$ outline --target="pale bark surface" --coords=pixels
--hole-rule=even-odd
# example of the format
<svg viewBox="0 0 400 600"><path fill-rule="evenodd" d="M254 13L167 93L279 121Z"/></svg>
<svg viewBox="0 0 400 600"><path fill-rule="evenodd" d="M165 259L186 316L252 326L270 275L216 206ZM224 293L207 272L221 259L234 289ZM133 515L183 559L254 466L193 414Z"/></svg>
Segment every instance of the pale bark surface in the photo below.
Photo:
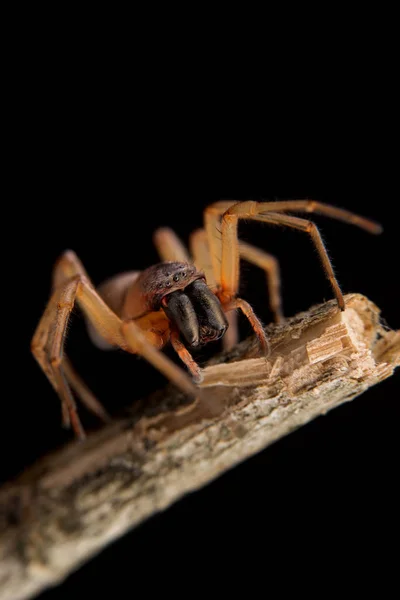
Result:
<svg viewBox="0 0 400 600"><path fill-rule="evenodd" d="M218 357L206 368L201 397L192 403L170 386L134 407L130 417L117 422L90 436L85 443L72 443L57 453L44 458L17 480L0 490L0 600L17 600L32 597L43 589L58 582L108 544L145 519L170 505L184 494L200 487L232 467L308 421L347 401L351 400L373 385L390 376L400 363L400 332L389 331L380 324L378 308L366 298L356 293L346 296L346 312L339 313L334 300L312 308L280 325L272 325L267 328L272 350L268 359L258 357L257 345L252 338L240 344L232 352Z"/></svg>

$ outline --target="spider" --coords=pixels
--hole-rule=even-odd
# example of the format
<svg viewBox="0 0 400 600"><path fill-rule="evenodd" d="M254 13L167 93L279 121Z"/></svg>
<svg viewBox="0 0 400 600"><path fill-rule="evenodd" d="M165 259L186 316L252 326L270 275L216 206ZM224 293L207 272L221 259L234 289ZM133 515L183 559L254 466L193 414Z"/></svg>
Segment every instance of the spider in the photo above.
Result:
<svg viewBox="0 0 400 600"><path fill-rule="evenodd" d="M104 282L96 291L76 254L70 250L64 252L54 267L52 294L35 332L31 344L32 353L61 399L63 423L65 427L72 427L77 437L83 440L85 433L78 415L72 389L85 405L101 419L107 422L108 414L77 374L63 351L67 326L75 301L84 313L91 341L102 349L117 347L145 358L186 394L197 397L199 389L195 384L201 381L201 370L188 350L224 337L224 348L231 348L238 340L236 309L241 310L251 324L263 352L268 354L268 341L261 323L248 303L237 295L239 287L239 264L241 258L262 268L266 272L270 306L276 322L283 320L281 303L279 269L277 261L273 256L238 239L238 220L248 219L295 228L309 234L320 256L325 273L331 285L340 310L345 310L345 303L317 226L311 221L286 214L290 212L320 213L358 226L376 235L383 230L380 225L346 210L311 200L291 200L270 202L243 201L219 201L207 207L204 214L204 229L196 230L190 237L191 259L185 247L171 229L159 228L154 235L154 243L163 261L140 272L136 271L120 274ZM160 351L170 341L191 376Z"/></svg>

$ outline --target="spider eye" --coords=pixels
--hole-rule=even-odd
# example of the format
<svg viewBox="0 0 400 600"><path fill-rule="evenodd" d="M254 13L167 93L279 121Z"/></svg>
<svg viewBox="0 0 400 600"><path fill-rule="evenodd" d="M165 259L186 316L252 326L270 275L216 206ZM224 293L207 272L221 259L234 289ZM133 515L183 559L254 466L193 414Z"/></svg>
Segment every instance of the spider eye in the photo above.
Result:
<svg viewBox="0 0 400 600"><path fill-rule="evenodd" d="M179 279L179 276L180 275L176 274L173 276L173 279L176 283Z"/></svg>

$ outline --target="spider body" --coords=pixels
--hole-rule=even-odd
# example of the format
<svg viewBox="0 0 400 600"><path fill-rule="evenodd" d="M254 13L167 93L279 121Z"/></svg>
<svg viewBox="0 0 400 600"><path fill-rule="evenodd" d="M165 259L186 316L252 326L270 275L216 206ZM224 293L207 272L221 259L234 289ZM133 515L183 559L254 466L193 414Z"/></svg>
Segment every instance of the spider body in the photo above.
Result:
<svg viewBox="0 0 400 600"><path fill-rule="evenodd" d="M53 276L53 292L33 337L31 347L34 355L61 399L64 426L72 426L78 438L83 438L84 434L71 389L95 413L104 420L109 419L106 412L74 370L63 350L65 336L70 314L76 302L85 315L91 340L103 350L119 347L128 352L142 356L163 373L184 392L193 396L199 395L199 388L193 384L202 380L201 369L194 360L189 350L222 338L225 348L232 347L238 339L236 313L237 308L246 316L256 335L263 353L268 353L268 341L262 325L249 304L238 296L240 259L246 260L263 269L266 273L270 305L275 322L282 320L279 268L277 261L273 256L238 239L238 222L242 219L250 219L294 228L309 234L320 256L325 273L330 282L340 310L345 310L343 297L317 227L310 221L285 214L289 212L318 212L358 226L372 233L381 233L380 225L342 209L309 200L292 200L273 202L218 202L206 208L204 228L196 231L190 236L190 256L182 243L170 229L163 228L155 231L154 242L163 261L140 272L134 271L118 275L108 280L95 289L80 261L73 251L66 251L55 265ZM160 351L169 341L189 372L191 377Z"/></svg>

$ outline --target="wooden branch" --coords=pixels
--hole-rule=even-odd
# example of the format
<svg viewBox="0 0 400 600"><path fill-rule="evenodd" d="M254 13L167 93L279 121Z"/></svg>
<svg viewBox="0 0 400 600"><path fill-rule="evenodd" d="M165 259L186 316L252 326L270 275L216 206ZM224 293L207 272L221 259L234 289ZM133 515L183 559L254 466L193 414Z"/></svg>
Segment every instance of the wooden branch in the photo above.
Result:
<svg viewBox="0 0 400 600"><path fill-rule="evenodd" d="M238 345L233 352L220 355L206 368L200 397L191 402L170 386L134 408L128 418L118 421L91 435L85 443L72 443L53 455L46 457L0 492L0 600L18 600L32 597L44 588L58 583L81 564L127 531L158 511L164 509L184 494L202 486L225 471L308 421L359 395L369 387L391 375L400 362L400 332L388 331L379 323L379 309L366 298L357 294L346 295L346 312L338 312L335 302L331 301L298 315L282 325L271 325L266 329L271 343L271 353L267 360L258 356L258 346L252 338Z"/></svg>

